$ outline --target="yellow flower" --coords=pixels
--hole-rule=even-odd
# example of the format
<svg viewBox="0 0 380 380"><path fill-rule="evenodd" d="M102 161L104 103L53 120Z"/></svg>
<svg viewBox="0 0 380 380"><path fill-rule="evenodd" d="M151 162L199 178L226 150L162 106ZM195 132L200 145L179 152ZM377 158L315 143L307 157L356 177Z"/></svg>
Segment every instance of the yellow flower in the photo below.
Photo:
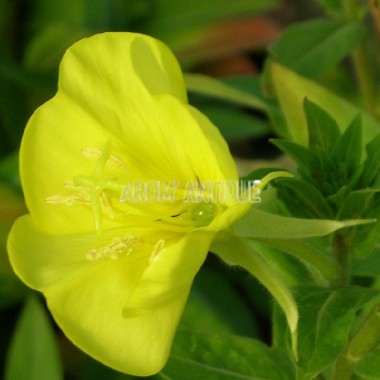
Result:
<svg viewBox="0 0 380 380"><path fill-rule="evenodd" d="M195 275L205 258L212 240L246 212L252 205L248 202L235 202L231 192L224 198L219 184L238 180L235 166L226 144L218 131L206 117L188 104L182 74L177 62L167 47L150 37L128 33L104 33L78 42L67 51L61 64L58 94L34 113L27 126L21 148L21 176L27 205L30 213L16 221L8 241L10 259L16 272L26 284L44 294L55 320L70 339L88 354L116 370L137 375L148 375L158 372L164 365L168 357L173 336ZM212 184L215 188L197 203L191 200L188 183L201 185ZM166 199L156 199L160 190ZM202 193L202 186L192 192Z"/></svg>

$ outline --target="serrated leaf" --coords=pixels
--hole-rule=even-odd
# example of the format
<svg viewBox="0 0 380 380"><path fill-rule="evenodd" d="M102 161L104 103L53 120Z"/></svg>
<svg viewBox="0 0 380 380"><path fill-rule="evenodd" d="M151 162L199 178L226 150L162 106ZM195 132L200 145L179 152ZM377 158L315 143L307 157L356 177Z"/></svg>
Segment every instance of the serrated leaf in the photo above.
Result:
<svg viewBox="0 0 380 380"><path fill-rule="evenodd" d="M303 110L303 102L306 97L323 109L336 121L341 131L344 131L352 120L360 111L359 109L315 82L301 76L279 64L271 62L271 68L272 78L279 101L287 122L287 132L285 137L306 147L308 140L308 135L306 119ZM366 144L372 139L380 133L380 124L367 114L362 113L363 139L363 144Z"/></svg>
<svg viewBox="0 0 380 380"><path fill-rule="evenodd" d="M63 374L60 359L53 332L52 327L46 314L40 303L35 297L30 297L26 303L16 327L8 354L6 365L5 380L39 380L43 379L56 380L63 380Z"/></svg>
<svg viewBox="0 0 380 380"><path fill-rule="evenodd" d="M334 219L334 214L329 205L320 191L305 181L294 179L279 179L273 184L278 190L279 197L284 202L291 214L295 216L306 217L313 219Z"/></svg>
<svg viewBox="0 0 380 380"><path fill-rule="evenodd" d="M270 50L278 62L302 75L316 79L329 69L336 65L343 57L349 53L364 36L366 32L366 28L361 23L322 19L317 19L295 24L285 29L278 41L272 45Z"/></svg>
<svg viewBox="0 0 380 380"><path fill-rule="evenodd" d="M270 348L260 341L232 335L216 335L186 331L177 331L169 361L160 374L156 375L153 379L178 380L202 379L207 380L235 380L274 380L294 380L295 376L294 366L283 350Z"/></svg>
<svg viewBox="0 0 380 380"><path fill-rule="evenodd" d="M355 370L356 375L360 376L364 380L380 380L380 348L370 354L362 360L356 365Z"/></svg>
<svg viewBox="0 0 380 380"><path fill-rule="evenodd" d="M235 236L242 238L249 238L253 239L257 238L278 239L297 239L310 237L323 236L342 228L369 223L373 223L374 219L363 219L343 221L331 220L306 219L286 217L269 213L252 208L246 215L232 226Z"/></svg>

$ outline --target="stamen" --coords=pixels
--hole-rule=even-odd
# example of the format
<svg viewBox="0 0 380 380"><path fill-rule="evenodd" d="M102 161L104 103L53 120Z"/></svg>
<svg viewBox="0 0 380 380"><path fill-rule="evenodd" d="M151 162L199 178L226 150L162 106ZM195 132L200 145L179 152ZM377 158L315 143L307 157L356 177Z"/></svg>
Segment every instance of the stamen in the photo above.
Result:
<svg viewBox="0 0 380 380"><path fill-rule="evenodd" d="M87 261L93 261L108 257L115 261L122 253L126 256L130 255L133 250L141 241L141 236L127 235L123 237L117 237L113 239L111 243L102 247L91 249L87 252L86 257Z"/></svg>
<svg viewBox="0 0 380 380"><path fill-rule="evenodd" d="M108 158L109 163L125 172L129 171L128 170L127 166L124 161L117 156L113 154L110 154ZM102 155L102 151L101 149L93 148L85 148L81 150L81 152L85 157L90 158L98 158Z"/></svg>
<svg viewBox="0 0 380 380"><path fill-rule="evenodd" d="M49 203L50 204L64 204L70 206L77 203L78 204L82 204L89 205L91 202L89 196L85 196L84 194L80 194L78 193L79 194L65 195L56 195L45 198L45 202Z"/></svg>
<svg viewBox="0 0 380 380"><path fill-rule="evenodd" d="M100 202L102 210L106 216L110 218L110 219L114 219L115 217L115 213L112 207L112 203L111 199L107 196L105 192L104 191L100 193Z"/></svg>
<svg viewBox="0 0 380 380"><path fill-rule="evenodd" d="M155 247L154 247L149 260L149 263L152 264L155 260L158 254L163 250L165 242L163 239L161 239L156 243Z"/></svg>

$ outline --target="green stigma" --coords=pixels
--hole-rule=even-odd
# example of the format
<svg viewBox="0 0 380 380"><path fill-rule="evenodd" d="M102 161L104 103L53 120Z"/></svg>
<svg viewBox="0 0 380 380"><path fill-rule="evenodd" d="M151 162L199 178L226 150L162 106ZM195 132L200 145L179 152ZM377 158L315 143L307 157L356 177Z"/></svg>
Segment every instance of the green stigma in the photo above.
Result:
<svg viewBox="0 0 380 380"><path fill-rule="evenodd" d="M207 202L202 202L197 204L191 209L190 213L190 217L192 221L194 221L196 226L198 227L202 227L206 226L210 224L217 214L217 207L215 203L210 202L206 203Z"/></svg>

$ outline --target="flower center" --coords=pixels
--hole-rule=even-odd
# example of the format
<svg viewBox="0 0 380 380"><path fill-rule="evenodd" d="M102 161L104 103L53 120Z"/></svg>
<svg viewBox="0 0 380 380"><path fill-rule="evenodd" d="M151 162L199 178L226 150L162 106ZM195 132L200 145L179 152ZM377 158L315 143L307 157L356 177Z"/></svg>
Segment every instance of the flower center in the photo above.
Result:
<svg viewBox="0 0 380 380"><path fill-rule="evenodd" d="M68 205L81 204L91 209L93 215L95 231L99 234L102 230L102 220L104 216L113 219L127 215L137 215L143 217L145 213L148 222L161 221L187 228L208 226L220 211L221 206L217 203L212 201L211 196L199 201L189 202L184 199L181 206L177 203L177 212L173 212L170 202L159 211L149 206L152 203L142 201L129 203L120 198L123 207L119 207L112 201L116 193L123 195L126 186L116 178L110 178L105 175L106 164L110 164L121 171L123 177L128 175L127 165L119 158L111 153L111 144L108 140L103 149L89 148L83 149L81 153L86 157L96 159L95 167L93 173L88 176L82 175L75 176L72 181L66 181L64 185L72 191L68 194L60 194L47 197L45 201L52 204L64 204ZM119 244L115 244L103 250L98 250L89 254L88 259L106 256L112 256ZM179 202L183 196L184 189L174 187L173 195ZM137 197L140 193L136 190ZM123 239L123 244L127 242Z"/></svg>

